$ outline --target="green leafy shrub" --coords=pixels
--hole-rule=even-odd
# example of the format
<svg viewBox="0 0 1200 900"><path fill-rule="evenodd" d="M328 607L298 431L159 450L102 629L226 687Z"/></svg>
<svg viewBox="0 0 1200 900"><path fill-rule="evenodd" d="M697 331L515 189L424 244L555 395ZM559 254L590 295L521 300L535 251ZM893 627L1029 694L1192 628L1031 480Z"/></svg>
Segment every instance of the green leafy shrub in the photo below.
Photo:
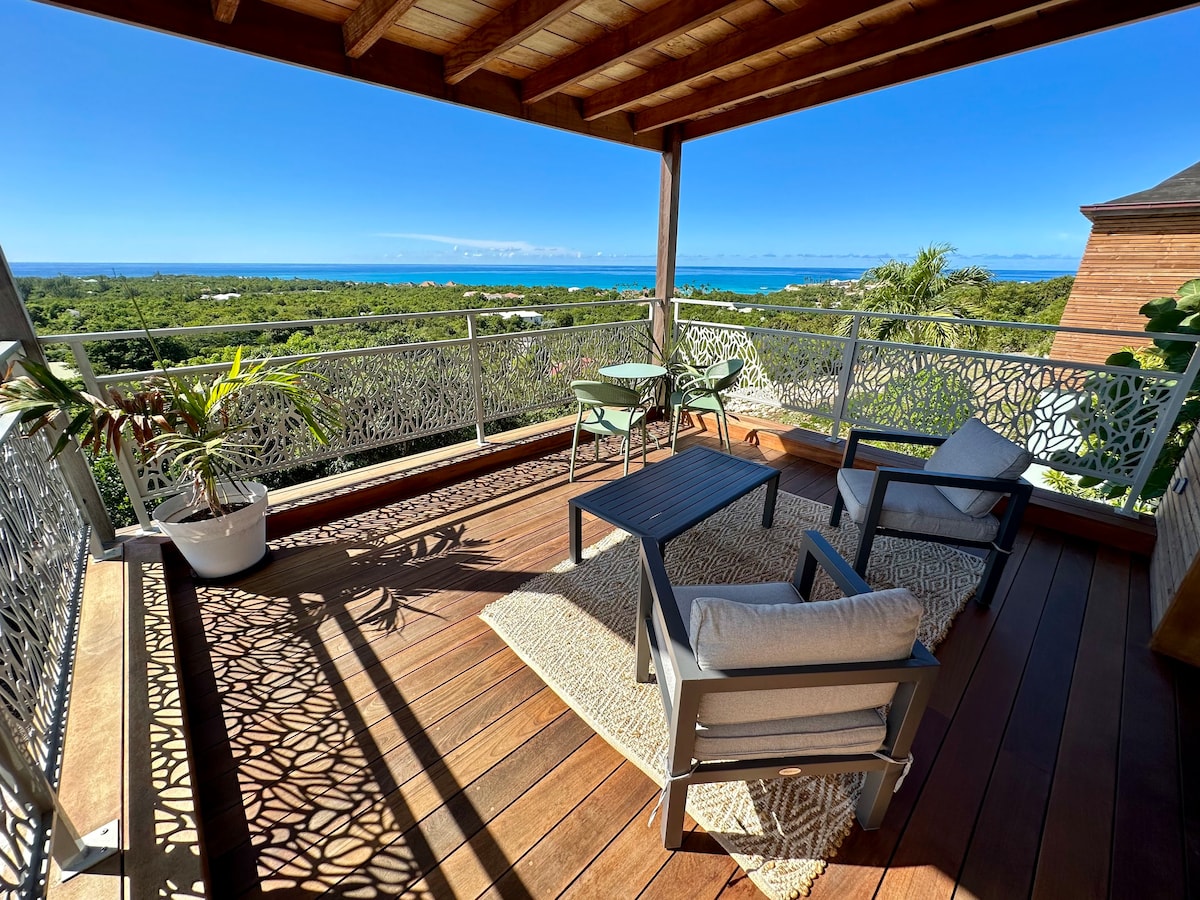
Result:
<svg viewBox="0 0 1200 900"><path fill-rule="evenodd" d="M1062 451L1054 457L1057 462L1133 466L1138 461L1130 455L1144 453L1151 440L1151 430L1159 416L1159 407L1148 394L1148 383L1101 374L1089 379L1080 412L1101 423L1076 452ZM1200 381L1189 386L1187 397L1170 428L1166 441L1139 496L1140 501L1155 501L1165 493L1200 420L1200 386ZM1200 335L1200 278L1181 285L1177 297L1162 297L1144 304L1138 311L1149 319L1144 330L1154 333ZM1134 369L1162 370L1183 373L1190 362L1196 345L1192 342L1157 337L1150 348L1123 350L1109 356L1105 364ZM1077 486L1103 499L1114 501L1124 498L1130 487L1093 476L1079 476ZM1125 446L1111 444L1108 438L1119 430L1132 436Z"/></svg>
<svg viewBox="0 0 1200 900"><path fill-rule="evenodd" d="M975 414L976 409L971 386L958 375L931 369L926 369L891 380L881 392L851 398L848 404L848 416L852 420L932 434L950 434Z"/></svg>

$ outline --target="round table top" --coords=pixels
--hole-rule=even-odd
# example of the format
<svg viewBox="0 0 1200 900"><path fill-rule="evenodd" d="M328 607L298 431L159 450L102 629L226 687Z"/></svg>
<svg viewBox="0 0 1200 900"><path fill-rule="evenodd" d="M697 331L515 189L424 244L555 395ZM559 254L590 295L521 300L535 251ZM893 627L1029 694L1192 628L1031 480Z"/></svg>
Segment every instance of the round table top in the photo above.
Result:
<svg viewBox="0 0 1200 900"><path fill-rule="evenodd" d="M606 377L617 379L642 380L664 376L667 372L666 368L658 365L643 363L626 363L606 366L599 369L599 374Z"/></svg>

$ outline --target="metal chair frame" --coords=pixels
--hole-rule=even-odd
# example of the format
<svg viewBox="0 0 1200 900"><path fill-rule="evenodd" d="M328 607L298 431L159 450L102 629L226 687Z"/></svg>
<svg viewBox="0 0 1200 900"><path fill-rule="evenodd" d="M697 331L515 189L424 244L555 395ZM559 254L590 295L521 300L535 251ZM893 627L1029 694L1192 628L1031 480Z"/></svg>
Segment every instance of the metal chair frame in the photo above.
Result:
<svg viewBox="0 0 1200 900"><path fill-rule="evenodd" d="M976 604L986 607L990 605L1007 561L1013 550L1024 512L1032 495L1033 486L1023 478L1006 479L880 466L877 470L861 532L853 568L860 576L865 576L875 537L879 535L988 549L984 570L975 594ZM990 491L1007 496L1008 501L1002 514L996 538L992 541L971 540L881 527L879 523L885 505L888 486L894 483L909 483ZM864 439L940 447L947 437L908 432L854 428L848 437L841 468L852 468L859 445ZM837 528L845 506L840 489L831 510L830 525Z"/></svg>
<svg viewBox="0 0 1200 900"><path fill-rule="evenodd" d="M939 663L918 640L908 658L892 661L724 670L700 669L691 645L687 624L682 620L658 545L653 539L641 539L641 562L652 596L649 615L637 623L649 645L669 724L668 777L663 796L662 838L666 849L681 847L687 789L691 784L863 771L868 772L855 815L864 829L876 829L881 825L897 783L902 774L937 675ZM852 685L897 682L898 686L887 716L886 740L878 754L802 755L737 761L699 762L693 758L698 710L703 694L733 691L745 692L838 685ZM871 589L816 531L807 531L792 581L801 597L808 597L819 565L848 597ZM668 660L676 677L674 691L668 690L663 661Z"/></svg>

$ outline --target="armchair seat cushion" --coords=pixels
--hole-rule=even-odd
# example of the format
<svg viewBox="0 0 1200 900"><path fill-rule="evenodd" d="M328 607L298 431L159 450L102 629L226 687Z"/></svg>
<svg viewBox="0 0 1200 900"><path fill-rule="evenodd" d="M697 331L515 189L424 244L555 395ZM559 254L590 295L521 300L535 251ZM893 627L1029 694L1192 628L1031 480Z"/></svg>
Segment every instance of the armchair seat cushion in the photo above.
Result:
<svg viewBox="0 0 1200 900"><path fill-rule="evenodd" d="M885 502L878 527L921 535L935 535L950 539L984 542L994 541L999 531L999 520L989 513L979 516L967 514L955 505L935 486L894 481L888 486ZM865 519L876 474L868 470L843 468L838 470L837 481L847 512L855 523L861 526Z"/></svg>
<svg viewBox="0 0 1200 900"><path fill-rule="evenodd" d="M880 749L886 737L886 720L878 708L841 713L762 721L702 726L697 727L694 758L700 761L735 759L756 759L807 754L823 754L838 755L870 753Z"/></svg>

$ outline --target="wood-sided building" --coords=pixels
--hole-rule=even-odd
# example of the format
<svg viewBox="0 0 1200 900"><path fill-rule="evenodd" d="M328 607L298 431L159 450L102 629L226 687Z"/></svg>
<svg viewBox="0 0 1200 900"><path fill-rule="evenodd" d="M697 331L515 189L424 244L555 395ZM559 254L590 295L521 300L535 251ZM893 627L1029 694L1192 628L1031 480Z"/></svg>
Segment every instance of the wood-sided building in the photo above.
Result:
<svg viewBox="0 0 1200 900"><path fill-rule="evenodd" d="M1151 188L1110 201L1081 207L1081 211L1094 224L1061 322L1063 326L1141 331L1147 320L1137 310L1150 299L1173 295L1181 284L1200 275L1200 162ZM1111 337L1062 332L1055 337L1051 355L1056 358L1100 362L1116 350Z"/></svg>

